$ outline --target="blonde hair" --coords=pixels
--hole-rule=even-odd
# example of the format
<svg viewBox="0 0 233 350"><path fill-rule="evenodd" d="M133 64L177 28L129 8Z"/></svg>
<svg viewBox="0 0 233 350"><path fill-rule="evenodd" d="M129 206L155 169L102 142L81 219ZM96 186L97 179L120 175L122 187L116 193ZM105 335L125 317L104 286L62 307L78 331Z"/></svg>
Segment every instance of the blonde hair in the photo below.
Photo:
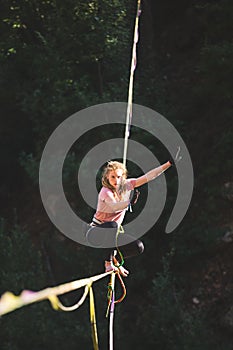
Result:
<svg viewBox="0 0 233 350"><path fill-rule="evenodd" d="M119 169L123 171L122 176L125 180L127 178L128 172L126 167L123 163L116 161L109 161L103 172L102 177L102 185L112 190L112 191L116 191L115 190L110 184L108 180L107 176L110 171L114 171ZM120 187L119 192L122 193L126 190L125 189L124 182L123 182Z"/></svg>

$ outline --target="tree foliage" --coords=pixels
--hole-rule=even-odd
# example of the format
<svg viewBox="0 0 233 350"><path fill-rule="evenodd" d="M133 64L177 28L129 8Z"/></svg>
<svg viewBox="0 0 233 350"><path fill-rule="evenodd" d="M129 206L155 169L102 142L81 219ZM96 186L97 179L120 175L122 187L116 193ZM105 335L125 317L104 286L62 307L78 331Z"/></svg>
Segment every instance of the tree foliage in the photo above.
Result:
<svg viewBox="0 0 233 350"><path fill-rule="evenodd" d="M208 319L208 311L196 312L182 287L191 282L180 276L180 267L195 262L203 265L207 254L220 239L224 231L223 224L230 215L230 204L221 197L221 187L225 181L231 181L232 163L232 102L233 44L232 39L233 13L231 0L211 1L185 1L143 0L142 5L137 68L135 72L134 101L154 109L168 118L182 135L189 149L194 164L195 184L193 199L185 219L172 237L164 235L165 223L174 202L177 182L173 175L167 175L170 198L161 218L145 239L146 251L143 258L132 260L132 278L128 282L128 300L119 306L116 324L116 345L121 349L140 348L160 348L172 350L207 350L214 347L218 350L228 350L230 346L224 332L215 332L216 324ZM9 198L18 196L27 213L33 206L29 198L23 196L24 188L38 189L38 166L45 143L55 128L70 115L84 108L100 103L116 101L127 101L127 96L136 1L116 0L65 0L1 0L0 79L1 118L0 122L1 192L3 210ZM96 273L102 268L101 252L88 252L82 247L71 246L50 227L43 228L34 245L34 223L26 230L14 222L6 226L2 219L0 232L1 252L1 292L8 290L18 293L25 288L40 289L52 281L41 244L41 239L52 262L52 268L56 283L77 277L77 265L80 275ZM18 311L1 319L1 349L20 350L29 346L34 349L72 348L91 349L86 308L79 314L55 314L47 305L42 303ZM63 176L65 190L74 208L78 206L82 217L91 216L93 210L85 207L78 194L78 200L75 192L77 167L83 155L96 143L115 136L123 130L106 130L95 132L80 139L79 145L75 145L66 159ZM101 344L106 345L107 341L106 321L104 317L105 297L105 284L97 287L97 304L100 327ZM152 141L151 134L134 129L131 133L135 140L139 139L162 160L167 156L165 151ZM169 251L173 252L169 267L162 264L162 259ZM137 166L132 165L132 172L138 172ZM86 261L90 253L94 259ZM146 188L141 195L146 198Z"/></svg>

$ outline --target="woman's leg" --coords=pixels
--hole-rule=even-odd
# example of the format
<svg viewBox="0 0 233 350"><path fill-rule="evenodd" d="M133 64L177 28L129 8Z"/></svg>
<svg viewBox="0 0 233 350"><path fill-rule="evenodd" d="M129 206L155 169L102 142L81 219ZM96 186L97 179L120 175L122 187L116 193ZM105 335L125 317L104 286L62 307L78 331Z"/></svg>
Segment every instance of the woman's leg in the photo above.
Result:
<svg viewBox="0 0 233 350"><path fill-rule="evenodd" d="M115 246L116 242L116 236L118 231L118 227L117 223L113 221L114 222L106 222L102 224L90 227L91 228L87 231L86 236L87 240L90 245L90 246L98 248L110 248Z"/></svg>
<svg viewBox="0 0 233 350"><path fill-rule="evenodd" d="M142 242L143 241L137 240L128 234L122 233L121 232L118 236L117 241L117 247L120 251L124 258L125 259L142 254L144 250L144 246ZM116 257L118 259L120 258L119 253L119 251Z"/></svg>
<svg viewBox="0 0 233 350"><path fill-rule="evenodd" d="M130 272L122 266L119 262L121 262L121 253L124 259L141 254L144 250L143 243L139 240L135 240L135 238L127 234L123 233L118 233L118 226L116 222L106 222L106 223L96 226L90 228L87 233L87 240L92 247L100 248L104 248L105 256L105 272L115 271L113 270L119 271L122 276L127 277ZM112 248L111 250L108 248Z"/></svg>
<svg viewBox="0 0 233 350"><path fill-rule="evenodd" d="M114 251L107 249L117 247L123 255L124 259L141 254L144 250L144 246L142 242L129 235L125 233L118 233L118 227L117 223L113 221L114 222L107 222L97 226L92 227L88 230L87 235L87 239L89 243L92 247L101 248L107 248L104 250L108 252L108 260ZM115 258L120 259L119 251Z"/></svg>
<svg viewBox="0 0 233 350"><path fill-rule="evenodd" d="M110 267L114 270L115 266L116 267L118 268L121 275L125 277L127 277L129 273L129 271L122 266L124 262L124 260L130 257L139 255L139 254L143 253L144 249L144 247L143 243L139 240L135 240L135 238L127 234L123 233L119 233L117 236L116 243L116 249L111 253L110 262L106 261L105 264L105 268L108 272Z"/></svg>

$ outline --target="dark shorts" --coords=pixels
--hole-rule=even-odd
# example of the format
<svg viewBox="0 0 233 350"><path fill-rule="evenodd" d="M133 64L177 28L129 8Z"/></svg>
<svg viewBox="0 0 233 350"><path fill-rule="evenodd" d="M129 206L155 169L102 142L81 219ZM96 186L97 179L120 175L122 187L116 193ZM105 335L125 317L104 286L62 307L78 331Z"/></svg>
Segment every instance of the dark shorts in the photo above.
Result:
<svg viewBox="0 0 233 350"><path fill-rule="evenodd" d="M132 236L128 234L124 233L118 232L118 227L117 223L113 221L114 222L107 222L94 226L90 226L86 234L86 238L89 246L96 248L109 248L112 252L112 249L119 248L125 259L126 258L141 254L144 250L144 246L141 241L136 239Z"/></svg>

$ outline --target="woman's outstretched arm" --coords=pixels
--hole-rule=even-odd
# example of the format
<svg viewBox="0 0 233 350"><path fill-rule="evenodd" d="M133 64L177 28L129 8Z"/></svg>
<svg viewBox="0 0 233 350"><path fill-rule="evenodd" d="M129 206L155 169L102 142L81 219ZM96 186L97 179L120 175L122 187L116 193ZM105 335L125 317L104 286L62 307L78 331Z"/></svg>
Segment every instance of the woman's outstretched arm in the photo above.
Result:
<svg viewBox="0 0 233 350"><path fill-rule="evenodd" d="M146 183L147 183L152 180L159 176L161 174L173 165L172 164L170 161L167 161L167 162L149 171L145 174L137 178L136 177L135 187L137 187L141 186Z"/></svg>

